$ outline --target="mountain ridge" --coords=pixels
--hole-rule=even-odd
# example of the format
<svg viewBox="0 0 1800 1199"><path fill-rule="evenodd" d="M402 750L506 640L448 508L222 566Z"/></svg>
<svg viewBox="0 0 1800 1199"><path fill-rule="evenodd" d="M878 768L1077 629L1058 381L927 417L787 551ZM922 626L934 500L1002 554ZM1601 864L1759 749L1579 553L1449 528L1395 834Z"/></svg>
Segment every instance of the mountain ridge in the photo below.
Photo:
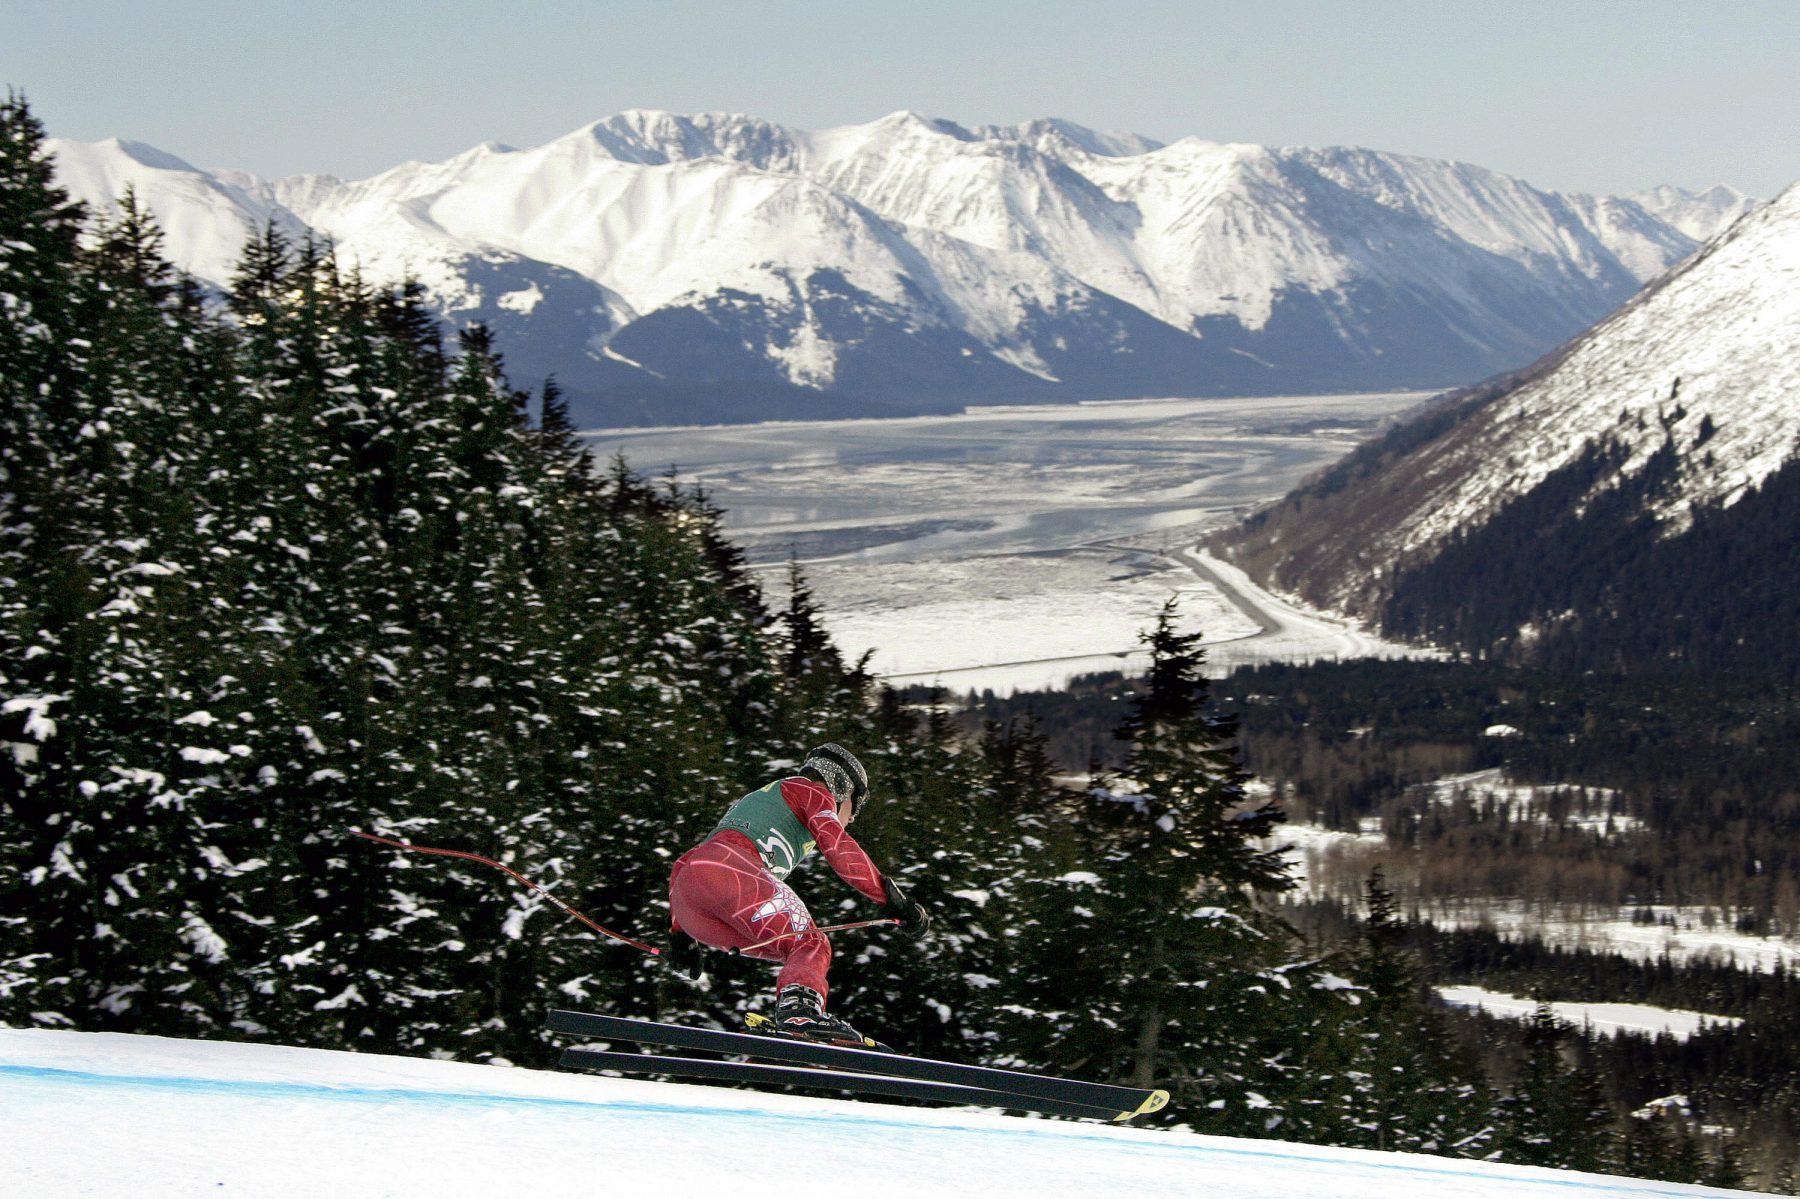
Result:
<svg viewBox="0 0 1800 1199"><path fill-rule="evenodd" d="M1528 656L1534 643L1580 626L1595 640L1616 637L1620 663L1634 658L1625 631L1683 662L1709 657L1754 667L1734 646L1761 645L1767 631L1741 626L1754 593L1792 591L1778 582L1798 548L1786 514L1800 465L1800 184L1743 218L1592 328L1516 376L1443 398L1219 540L1222 549L1259 579L1377 623L1390 633L1444 638L1478 652ZM1774 645L1758 651L1772 665L1793 656ZM1743 622L1786 627L1779 619Z"/></svg>
<svg viewBox="0 0 1800 1199"><path fill-rule="evenodd" d="M1630 197L1565 197L1477 167L1348 148L1274 148L1185 138L1169 144L1047 118L1011 126L964 126L903 110L868 123L807 132L739 113L677 114L637 108L600 119L533 148L484 143L439 162L408 162L359 181L314 174L267 181L237 170L210 172L136 143L53 143L63 183L79 198L103 205L128 183L169 231L170 256L213 286L227 285L235 246L266 223L327 236L371 278L419 277L446 318L494 324L522 383L556 373L581 418L600 421L636 406L635 387L668 394L667 418L761 419L758 403L731 404L731 387L796 389L801 407L942 410L977 401L1055 400L1453 385L1525 362L1615 308L1646 279L1693 250L1696 241ZM1749 198L1662 191L1655 202L1696 229Z"/></svg>

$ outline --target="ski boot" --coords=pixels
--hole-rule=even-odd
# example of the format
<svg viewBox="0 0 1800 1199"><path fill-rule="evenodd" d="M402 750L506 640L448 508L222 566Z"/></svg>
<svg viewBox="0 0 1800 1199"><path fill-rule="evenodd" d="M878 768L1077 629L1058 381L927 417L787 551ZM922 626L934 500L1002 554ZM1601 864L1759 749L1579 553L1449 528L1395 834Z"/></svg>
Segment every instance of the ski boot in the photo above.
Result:
<svg viewBox="0 0 1800 1199"><path fill-rule="evenodd" d="M826 1013L823 1009L823 997L810 988L795 983L780 988L773 1017L754 1015L748 1017L749 1026L756 1031L777 1034L831 1045L889 1051L887 1047L859 1032L844 1020Z"/></svg>

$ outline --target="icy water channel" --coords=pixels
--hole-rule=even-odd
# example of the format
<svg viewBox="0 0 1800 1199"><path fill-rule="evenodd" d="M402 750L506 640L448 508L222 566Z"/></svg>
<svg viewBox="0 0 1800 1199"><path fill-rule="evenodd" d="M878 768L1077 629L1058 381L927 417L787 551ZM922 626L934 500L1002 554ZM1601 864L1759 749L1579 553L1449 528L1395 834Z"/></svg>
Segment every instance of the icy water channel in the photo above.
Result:
<svg viewBox="0 0 1800 1199"><path fill-rule="evenodd" d="M1104 664L1135 646L1135 634L1172 593L1209 640L1231 641L1256 633L1246 617L1166 552L1195 543L1201 533L1285 492L1377 431L1386 419L1427 397L1425 392L1331 396L1122 401L1068 406L981 409L945 417L594 431L587 436L598 456L622 451L636 471L655 477L674 467L682 481L702 484L726 513L725 530L760 564L777 603L787 558L799 558L841 646L854 655L874 649L877 672L909 679L942 675L947 685L986 684L970 672L999 664ZM1050 685L1058 672L1014 671L1002 685Z"/></svg>

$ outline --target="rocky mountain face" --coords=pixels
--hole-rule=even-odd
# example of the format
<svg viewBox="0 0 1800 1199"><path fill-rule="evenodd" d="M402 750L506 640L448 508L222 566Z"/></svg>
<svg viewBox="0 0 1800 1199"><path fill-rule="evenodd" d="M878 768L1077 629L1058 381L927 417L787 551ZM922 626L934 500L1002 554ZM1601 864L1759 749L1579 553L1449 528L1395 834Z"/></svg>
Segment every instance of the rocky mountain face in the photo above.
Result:
<svg viewBox="0 0 1800 1199"><path fill-rule="evenodd" d="M1278 149L1186 139L1167 145L1054 120L972 129L903 112L863 125L807 132L740 115L627 111L530 150L487 144L440 163L408 163L358 182L315 175L268 181L235 171L205 171L138 142L53 143L64 187L101 206L130 186L168 231L171 257L202 279L223 287L245 236L269 224L324 234L371 279L419 278L448 319L493 324L516 379L529 384L555 372L584 421L631 422L954 410L963 403L1452 386L1521 365L1599 319L1753 201L1721 188L1697 197L1667 188L1646 198L1562 196L1474 166L1350 149Z"/></svg>
<svg viewBox="0 0 1800 1199"><path fill-rule="evenodd" d="M1800 225L1800 185L1746 216L1595 327L1516 376L1441 398L1221 540L1222 549L1255 575L1325 606L1353 612L1393 632L1438 639L1480 652L1527 658L1551 653L1585 668L1642 666L1649 658L1743 668L1796 661L1791 642L1800 558Z"/></svg>

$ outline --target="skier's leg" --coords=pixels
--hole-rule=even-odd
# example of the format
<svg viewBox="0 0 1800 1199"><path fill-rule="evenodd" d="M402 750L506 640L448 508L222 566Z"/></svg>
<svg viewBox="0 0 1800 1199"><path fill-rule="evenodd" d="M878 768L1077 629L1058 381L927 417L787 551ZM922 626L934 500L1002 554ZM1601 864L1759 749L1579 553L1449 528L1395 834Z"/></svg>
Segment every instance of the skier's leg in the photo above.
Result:
<svg viewBox="0 0 1800 1199"><path fill-rule="evenodd" d="M827 975L832 951L827 937L818 931L806 905L790 887L764 872L755 885L746 885L745 901L724 918L740 936L739 945L757 947L745 950L749 955L783 963L776 982L778 988L794 982L809 987L822 997L828 992Z"/></svg>
<svg viewBox="0 0 1800 1199"><path fill-rule="evenodd" d="M825 1003L828 992L827 974L832 950L826 935L818 931L803 903L786 885L771 878L776 892L750 913L750 923L757 936L753 945L776 935L782 939L748 952L782 961L773 1023L782 1033L833 1044L879 1047L876 1043L839 1017L825 1013Z"/></svg>
<svg viewBox="0 0 1800 1199"><path fill-rule="evenodd" d="M828 993L827 974L832 953L828 939L818 931L803 901L789 886L771 876L759 861L728 843L710 842L684 856L672 873L670 895L672 926L715 948L744 951L751 956L782 963L778 987L797 982L823 996Z"/></svg>
<svg viewBox="0 0 1800 1199"><path fill-rule="evenodd" d="M832 952L829 940L824 934L812 930L786 940L786 955L776 983L778 991L793 983L809 988L820 996L821 1004L829 993L827 977Z"/></svg>
<svg viewBox="0 0 1800 1199"><path fill-rule="evenodd" d="M754 943L754 939L745 939L745 930L729 916L741 903L745 889L741 865L719 852L709 843L689 852L677 861L671 875L669 896L672 928L717 949L736 950Z"/></svg>

